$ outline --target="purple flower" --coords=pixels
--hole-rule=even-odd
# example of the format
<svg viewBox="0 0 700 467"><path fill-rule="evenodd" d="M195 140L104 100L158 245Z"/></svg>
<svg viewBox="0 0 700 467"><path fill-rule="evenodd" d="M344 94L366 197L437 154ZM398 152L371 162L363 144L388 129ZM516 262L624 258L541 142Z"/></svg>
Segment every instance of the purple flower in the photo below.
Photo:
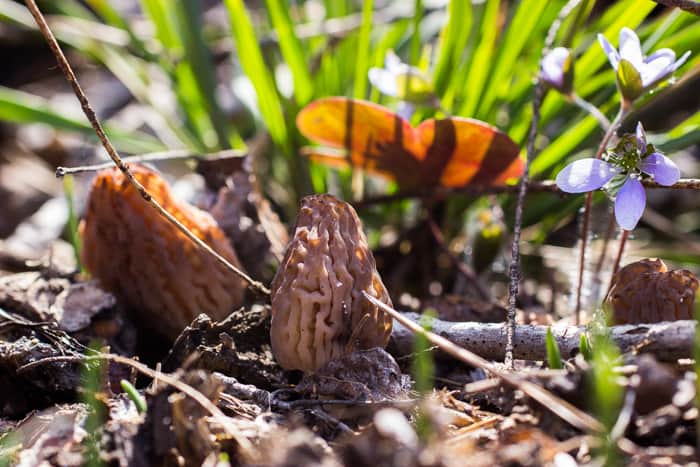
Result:
<svg viewBox="0 0 700 467"><path fill-rule="evenodd" d="M661 81L668 77L681 66L682 66L690 55L689 50L677 60L675 52L667 48L661 49L646 57L643 54L638 36L630 29L625 27L621 29L619 37L619 51L615 49L602 34L598 34L598 39L613 68L616 72L618 85L624 97L632 101L648 90L652 88Z"/></svg>
<svg viewBox="0 0 700 467"><path fill-rule="evenodd" d="M641 122L637 124L636 135L624 137L615 149L607 154L606 160L587 158L572 162L559 172L556 178L556 183L562 191L570 193L580 193L592 191L605 187L609 193L615 195L615 216L620 227L626 230L633 230L641 217L646 203L646 195L640 179L646 176L651 178L661 185L670 186L676 183L680 177L680 170L670 159L658 152L647 141Z"/></svg>
<svg viewBox="0 0 700 467"><path fill-rule="evenodd" d="M552 50L543 58L540 76L546 83L564 94L568 94L572 91L574 72L572 55L569 49L562 47L557 47Z"/></svg>

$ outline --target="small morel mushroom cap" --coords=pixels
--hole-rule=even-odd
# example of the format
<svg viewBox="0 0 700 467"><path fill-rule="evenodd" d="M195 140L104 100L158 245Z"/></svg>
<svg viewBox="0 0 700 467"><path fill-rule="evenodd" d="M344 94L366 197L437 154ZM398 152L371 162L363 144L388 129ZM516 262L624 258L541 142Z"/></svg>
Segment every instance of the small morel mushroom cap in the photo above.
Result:
<svg viewBox="0 0 700 467"><path fill-rule="evenodd" d="M353 350L386 346L391 332L391 318L361 296L364 291L391 306L389 295L377 272L375 262L362 229L360 220L352 207L330 195L313 195L302 200L293 238L287 248L283 261L272 282L272 311L271 342L273 354L283 368L313 372L329 361Z"/></svg>
<svg viewBox="0 0 700 467"><path fill-rule="evenodd" d="M651 259L647 258L627 265L622 268L613 276L611 288L605 300L605 304L611 309L614 324L631 324L693 319L695 295L699 285L698 279L692 272L685 270L677 270L669 271L664 262L659 259Z"/></svg>
<svg viewBox="0 0 700 467"><path fill-rule="evenodd" d="M208 254L200 249L144 201L136 190L118 169L110 169L99 172L90 191L85 218L81 223L80 230L83 244L82 261L89 271L109 290L132 309L139 312L145 323L169 338L175 338L199 313L205 313L216 320L223 319L237 306L242 303L245 287L240 278L222 266ZM224 234L209 214L175 198L166 181L155 172L139 165L129 165L135 177L158 202L190 230L233 264L240 267L235 253Z"/></svg>

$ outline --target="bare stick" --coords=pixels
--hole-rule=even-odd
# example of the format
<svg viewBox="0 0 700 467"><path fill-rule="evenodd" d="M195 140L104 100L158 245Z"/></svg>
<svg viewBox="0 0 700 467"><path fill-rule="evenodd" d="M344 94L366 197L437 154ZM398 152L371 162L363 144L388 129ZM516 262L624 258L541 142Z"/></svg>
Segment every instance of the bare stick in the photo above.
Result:
<svg viewBox="0 0 700 467"><path fill-rule="evenodd" d="M74 72L40 10L38 8L34 0L24 0L27 6L31 12L64 74L80 103L83 111L96 133L106 151L114 163L139 193L141 197L177 228L181 232L199 247L211 255L221 264L247 282L250 288L263 295L270 295L269 289L259 282L254 280L244 272L236 267L188 229L171 214L166 210L148 193L144 187L133 175L120 157L104 131L94 111L90 105L87 97L80 85Z"/></svg>
<svg viewBox="0 0 700 467"><path fill-rule="evenodd" d="M214 152L202 155L201 153L192 151L185 149L176 149L125 157L121 157L122 162L126 164L131 163L136 163L153 162L169 160L218 160L244 157L248 152L232 149ZM58 166L56 170L56 177L61 178L67 175L71 175L88 172L92 172L107 169L113 166L113 162L100 163L82 166L66 167Z"/></svg>
<svg viewBox="0 0 700 467"><path fill-rule="evenodd" d="M653 0L657 3L662 4L669 7L676 7L680 9L700 17L700 2L692 0Z"/></svg>
<svg viewBox="0 0 700 467"><path fill-rule="evenodd" d="M421 334L429 341L453 357L463 362L491 373L507 384L521 391L536 401L566 422L579 429L585 431L602 432L604 428L601 423L591 416L565 401L552 394L540 386L524 379L514 373L502 369L478 355L457 345L433 332L427 331L418 324L365 292L363 292L365 298L391 316L414 334ZM502 325L498 325L502 331Z"/></svg>
<svg viewBox="0 0 700 467"><path fill-rule="evenodd" d="M174 377L170 375L158 372L143 364L130 358L113 354L95 353L97 354L86 356L60 356L50 357L31 362L17 369L17 373L25 372L44 364L55 362L71 362L84 363L88 361L105 360L123 364L135 369L145 375L153 379L157 379L183 393L193 399L212 415L213 420L220 424L239 444L244 450L249 452L252 450L252 446L248 440L240 435L239 431L231 424L231 418L226 416L220 409L198 390Z"/></svg>
<svg viewBox="0 0 700 467"><path fill-rule="evenodd" d="M609 326L610 338L623 352L651 353L660 361L675 362L679 359L693 357L693 345L696 322L692 320L659 323ZM469 350L489 360L502 361L505 356L505 326L501 323L453 322L434 319L430 321L432 331L459 346ZM514 351L514 358L532 361L543 361L547 358L545 345L548 326L540 325L518 325L516 329L516 345ZM566 359L574 357L579 351L581 333L585 334L588 329L584 326L552 326L551 330L561 350L562 358ZM390 349L397 359L410 355L414 352L414 332L401 324L395 325L392 331ZM421 315L415 313L403 313L402 317L418 323Z"/></svg>

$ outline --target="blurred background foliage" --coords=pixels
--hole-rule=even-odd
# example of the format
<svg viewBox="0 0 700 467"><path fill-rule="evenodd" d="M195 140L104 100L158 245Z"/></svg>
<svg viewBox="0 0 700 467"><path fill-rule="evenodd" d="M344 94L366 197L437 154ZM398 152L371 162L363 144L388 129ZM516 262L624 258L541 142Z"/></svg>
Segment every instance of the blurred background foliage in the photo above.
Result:
<svg viewBox="0 0 700 467"><path fill-rule="evenodd" d="M224 148L256 148L256 171L262 188L286 220L294 215L299 198L313 191L330 191L349 199L353 197L352 174L311 164L298 154L306 142L295 127L297 111L317 97L339 95L367 99L396 109L397 101L380 95L367 81L368 68L383 65L387 50L394 50L404 62L420 68L431 77L443 110L450 114L481 119L503 129L524 149L532 114L533 85L546 34L565 1L434 0L396 1L368 0L262 0L245 2L241 0L55 0L39 2L59 40L68 47L80 74L93 69L107 70L111 88L86 78L89 96L94 100L116 146L126 154L184 148L203 154ZM595 37L601 32L616 45L619 31L624 25L637 31L647 52L666 46L679 55L689 49L693 55L676 74L680 79L641 100L622 128L629 130L641 118L653 142L678 162L685 177L696 177L700 135L700 25L697 17L644 0L599 1L583 0L566 19L553 45L571 47L575 53L575 91L612 118L619 102L613 71ZM593 153L603 134L596 120L552 91L543 101L540 133L531 175L537 179L551 179L569 160ZM47 80L53 64L48 54L43 64L3 80L0 90L0 119L19 124L43 123L55 129L94 138L91 128L68 99L37 91L36 82ZM584 200L579 196L565 198L543 193L529 195L525 213L525 238L535 247L548 241L571 248L576 238L575 214ZM496 206L504 210L503 221L512 222L513 195L481 196L461 194L451 197L439 222L449 241L466 233L475 211ZM673 208L647 227L675 229L674 239L694 242L700 226L694 193L653 194L651 208L661 210L671 202ZM390 224L399 230L413 225L418 217L416 200L373 205L362 210L372 242L377 245ZM15 50L44 50L32 17L20 1L0 0L0 18L5 33L21 39ZM697 249L668 248L669 244L645 243L647 250L684 263L698 262ZM394 185L366 179L362 197L394 191ZM413 123L443 112L420 106L413 117ZM8 62L18 68L27 57L15 56ZM597 224L600 231L608 227L607 215ZM644 227L638 237L647 238Z"/></svg>

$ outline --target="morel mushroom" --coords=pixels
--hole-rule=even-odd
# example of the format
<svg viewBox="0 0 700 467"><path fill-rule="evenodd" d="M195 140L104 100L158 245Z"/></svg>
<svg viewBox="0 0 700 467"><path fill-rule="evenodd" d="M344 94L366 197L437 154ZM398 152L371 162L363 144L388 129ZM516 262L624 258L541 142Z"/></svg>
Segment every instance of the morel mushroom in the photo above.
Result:
<svg viewBox="0 0 700 467"><path fill-rule="evenodd" d="M693 319L695 294L699 284L698 280L692 272L685 270L679 270L669 271L664 262L659 259L644 259L627 265L622 268L613 276L611 288L604 303L612 310L612 316L614 324L626 324L649 323L687 319Z"/></svg>
<svg viewBox="0 0 700 467"><path fill-rule="evenodd" d="M118 169L107 169L98 174L91 188L85 217L80 226L83 245L82 260L87 269L108 289L131 308L142 313L138 316L157 331L170 338L174 338L201 312L217 320L222 319L242 302L245 286L237 275L226 269L208 254L200 249L144 201L136 190ZM129 165L135 177L158 202L196 235L233 264L240 267L235 253L224 234L210 215L174 197L167 182L155 172L141 166Z"/></svg>
<svg viewBox="0 0 700 467"><path fill-rule="evenodd" d="M391 306L389 295L377 272L375 262L362 229L360 220L352 207L330 195L315 195L303 198L297 220L294 236L287 248L283 261L272 282L272 309L271 342L274 356L282 367L312 372L331 360L352 350L386 346L391 332L391 318L363 297L362 292L366 292Z"/></svg>

